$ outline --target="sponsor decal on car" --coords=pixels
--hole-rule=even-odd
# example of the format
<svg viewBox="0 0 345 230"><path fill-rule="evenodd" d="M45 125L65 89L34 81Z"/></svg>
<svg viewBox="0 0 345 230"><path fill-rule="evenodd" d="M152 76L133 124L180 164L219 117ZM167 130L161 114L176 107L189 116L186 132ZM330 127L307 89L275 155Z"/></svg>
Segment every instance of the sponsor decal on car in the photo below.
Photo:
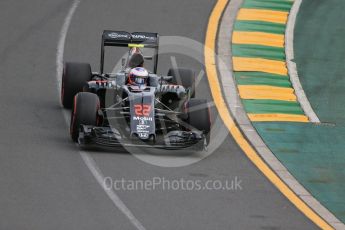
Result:
<svg viewBox="0 0 345 230"><path fill-rule="evenodd" d="M151 117L146 117L138 116L134 116L133 119L135 121L153 121L153 118Z"/></svg>
<svg viewBox="0 0 345 230"><path fill-rule="evenodd" d="M140 132L142 133L138 133L139 137L142 138L148 138L149 136L149 134L147 133Z"/></svg>
<svg viewBox="0 0 345 230"><path fill-rule="evenodd" d="M137 130L145 130L151 126L148 125L137 125Z"/></svg>
<svg viewBox="0 0 345 230"><path fill-rule="evenodd" d="M154 40L157 38L153 37L147 36L143 34L134 34L133 33L132 38L136 39L149 40Z"/></svg>
<svg viewBox="0 0 345 230"><path fill-rule="evenodd" d="M126 34L121 34L114 32L110 33L107 35L111 38L115 38L113 39L120 38L124 38L129 39L129 36Z"/></svg>

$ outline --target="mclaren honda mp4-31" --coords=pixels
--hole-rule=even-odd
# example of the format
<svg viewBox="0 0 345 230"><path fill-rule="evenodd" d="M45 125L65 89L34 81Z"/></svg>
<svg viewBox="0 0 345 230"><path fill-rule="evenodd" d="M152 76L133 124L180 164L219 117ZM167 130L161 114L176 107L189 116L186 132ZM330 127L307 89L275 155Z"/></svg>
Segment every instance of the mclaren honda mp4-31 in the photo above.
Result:
<svg viewBox="0 0 345 230"><path fill-rule="evenodd" d="M182 68L171 68L165 76L157 74L159 39L158 33L137 32L131 33L121 31L111 31L107 30L102 33L100 72L92 72L90 64L65 62L62 78L61 97L62 105L68 109L72 109L71 116L70 131L71 139L83 146L105 146L109 147L126 146L135 146L153 148L175 149L190 148L201 150L207 147L210 140L210 115L207 100L195 98L195 75L193 70ZM127 47L125 58L121 59L121 70L114 73L104 73L105 46ZM143 65L144 60L152 63L152 70L149 70L145 85L139 87L129 83L129 74L132 69ZM144 56L148 50L150 55Z"/></svg>

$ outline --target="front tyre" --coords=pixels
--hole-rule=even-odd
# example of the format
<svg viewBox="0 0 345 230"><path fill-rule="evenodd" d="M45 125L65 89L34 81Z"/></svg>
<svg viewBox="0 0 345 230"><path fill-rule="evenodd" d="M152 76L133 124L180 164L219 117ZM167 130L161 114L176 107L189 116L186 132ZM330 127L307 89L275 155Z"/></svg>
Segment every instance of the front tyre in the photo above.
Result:
<svg viewBox="0 0 345 230"><path fill-rule="evenodd" d="M72 110L71 117L70 130L70 134L73 141L76 142L78 141L79 133L80 129L80 125L87 125L96 126L97 124L97 113L100 107L100 102L98 96L95 94L87 92L81 92L77 94L76 94L74 98L74 104Z"/></svg>
<svg viewBox="0 0 345 230"><path fill-rule="evenodd" d="M205 136L207 142L207 146L210 142L210 137L211 123L209 106L208 105L207 100L203 99L197 99L193 98L186 102L186 107L185 105L187 116L187 123L193 128L203 132Z"/></svg>
<svg viewBox="0 0 345 230"><path fill-rule="evenodd" d="M194 71L190 69L180 68L170 68L167 75L173 77L171 82L174 84L181 85L185 88L190 90L191 99L195 97L195 75Z"/></svg>
<svg viewBox="0 0 345 230"><path fill-rule="evenodd" d="M82 91L84 86L85 86L86 82L90 81L92 77L91 67L90 64L84 63L70 63L68 62L64 64L64 65L61 88L61 102L64 108L70 109L73 105L73 101L74 97L77 93Z"/></svg>

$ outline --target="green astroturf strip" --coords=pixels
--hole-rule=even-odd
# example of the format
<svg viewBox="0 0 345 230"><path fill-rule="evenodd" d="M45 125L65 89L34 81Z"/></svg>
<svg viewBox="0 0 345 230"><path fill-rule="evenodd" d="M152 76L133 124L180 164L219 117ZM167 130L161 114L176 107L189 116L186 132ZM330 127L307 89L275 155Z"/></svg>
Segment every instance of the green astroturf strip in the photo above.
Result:
<svg viewBox="0 0 345 230"><path fill-rule="evenodd" d="M288 77L278 77L266 76L264 75L260 77L250 76L243 74L240 75L236 73L235 76L236 81L238 85L266 85L280 87L292 88L291 82L290 81ZM254 72L249 72L252 73Z"/></svg>
<svg viewBox="0 0 345 230"><path fill-rule="evenodd" d="M252 8L265 9L283 11L290 11L291 7L292 7L293 1L285 0L245 0L245 1L242 6L242 8Z"/></svg>
<svg viewBox="0 0 345 230"><path fill-rule="evenodd" d="M263 58L267 59L285 61L285 53L284 48L274 47L265 46L259 45L251 45L233 44L232 47L232 52L233 56L246 57Z"/></svg>
<svg viewBox="0 0 345 230"><path fill-rule="evenodd" d="M268 22L254 21L239 20L237 21L236 22L234 28L235 31L260 32L270 33L277 34L285 34L285 31L286 25L282 24Z"/></svg>
<svg viewBox="0 0 345 230"><path fill-rule="evenodd" d="M304 115L304 113L300 106L301 105L297 102L281 101L275 100L243 100L243 102L245 109L247 113L261 114L274 113L289 114Z"/></svg>

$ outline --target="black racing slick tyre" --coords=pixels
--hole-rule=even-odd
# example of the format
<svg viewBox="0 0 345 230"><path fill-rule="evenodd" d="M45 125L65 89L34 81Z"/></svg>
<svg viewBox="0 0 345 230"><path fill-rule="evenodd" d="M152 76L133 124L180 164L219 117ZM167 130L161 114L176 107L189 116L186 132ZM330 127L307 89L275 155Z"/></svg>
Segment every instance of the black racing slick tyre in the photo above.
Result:
<svg viewBox="0 0 345 230"><path fill-rule="evenodd" d="M173 77L171 82L174 84L181 85L185 87L185 88L189 88L191 91L191 98L194 98L195 96L195 75L194 71L190 69L180 68L170 68L167 75Z"/></svg>
<svg viewBox="0 0 345 230"><path fill-rule="evenodd" d="M208 105L207 100L203 99L195 99L193 98L186 102L186 107L185 105L187 116L187 123L192 127L199 130L199 131L203 131L208 145L210 142L210 137L211 123L209 106Z"/></svg>
<svg viewBox="0 0 345 230"><path fill-rule="evenodd" d="M73 104L73 99L74 97L77 93L82 91L84 86L85 86L86 82L90 81L92 77L91 67L90 64L84 63L72 63L66 62L64 66L62 77L61 92L61 102L64 108L71 109Z"/></svg>
<svg viewBox="0 0 345 230"><path fill-rule="evenodd" d="M80 92L74 96L74 102L71 115L70 132L71 137L73 141L77 142L79 137L80 125L87 125L96 126L97 124L97 117L98 117L97 113L100 107L100 102L98 96L95 94L87 92Z"/></svg>

